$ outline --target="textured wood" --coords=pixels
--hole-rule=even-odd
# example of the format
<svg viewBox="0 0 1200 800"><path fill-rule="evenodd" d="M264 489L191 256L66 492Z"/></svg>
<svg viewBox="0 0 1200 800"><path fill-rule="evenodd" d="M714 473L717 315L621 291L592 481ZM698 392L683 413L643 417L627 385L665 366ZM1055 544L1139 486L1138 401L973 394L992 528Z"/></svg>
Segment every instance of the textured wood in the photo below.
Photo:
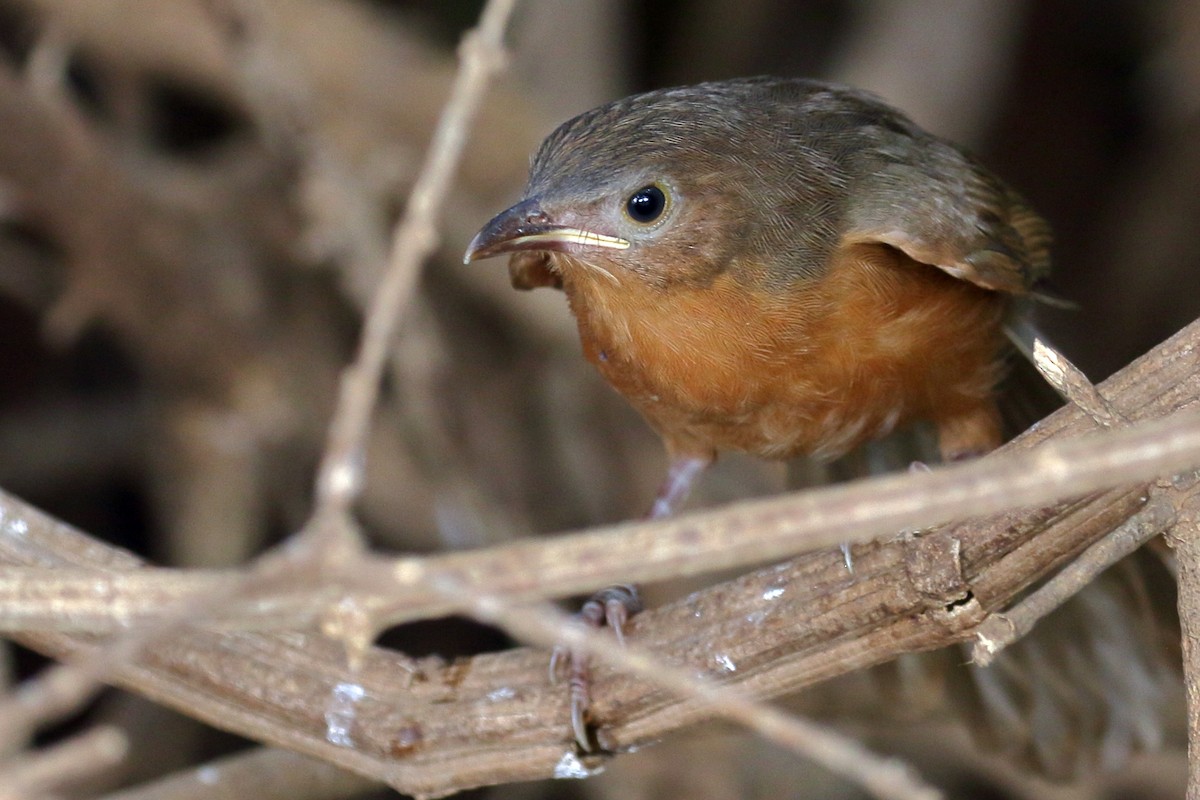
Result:
<svg viewBox="0 0 1200 800"><path fill-rule="evenodd" d="M112 682L223 728L315 756L416 794L442 793L479 784L549 777L570 746L565 689L548 685L544 652L522 649L447 663L435 658L414 661L381 649L368 650L357 673L348 670L343 646L314 633L279 634L184 632L156 644L137 663L119 667ZM758 571L639 616L630 627L631 639L667 660L718 680L733 680L757 694L774 697L909 651L930 649L966 639L989 611L1003 607L1022 589L1090 545L1142 504L1143 486L1106 491L1033 512L1008 512L927 533L855 547L855 574L848 575L837 552L821 552ZM1100 387L1116 408L1136 421L1162 416L1198 402L1200 382L1196 344L1200 325L1194 324ZM617 749L646 744L706 714L692 701L679 701L646 684L600 668L594 690L603 741ZM0 521L0 561L6 564L89 567L107 571L137 569L138 561L9 499L7 519ZM1016 450L1090 430L1093 424L1072 408L1059 411L1007 447ZM13 638L58 658L86 652L94 643L89 636L31 632ZM361 700L338 700L339 683L362 687ZM330 715L341 716L350 747L333 737Z"/></svg>

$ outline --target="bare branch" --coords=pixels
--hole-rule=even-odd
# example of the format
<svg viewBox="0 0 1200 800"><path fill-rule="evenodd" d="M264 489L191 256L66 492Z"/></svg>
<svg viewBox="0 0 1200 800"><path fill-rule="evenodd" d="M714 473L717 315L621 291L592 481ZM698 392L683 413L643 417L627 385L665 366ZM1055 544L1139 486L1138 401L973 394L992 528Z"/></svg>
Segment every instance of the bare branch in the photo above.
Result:
<svg viewBox="0 0 1200 800"><path fill-rule="evenodd" d="M1081 590L1105 570L1175 524L1177 520L1177 510L1169 497L1156 496L1140 511L1085 551L1076 560L1012 609L993 614L979 626L976 632L976 642L971 652L973 662L981 666L989 666L1004 648L1029 633L1038 622Z"/></svg>
<svg viewBox="0 0 1200 800"><path fill-rule="evenodd" d="M378 397L381 377L400 318L411 297L421 265L437 246L437 217L444 202L471 123L490 77L503 63L503 35L516 0L489 0L477 29L466 36L461 46L461 65L450 96L431 143L424 166L414 185L404 216L395 229L389 266L368 313L358 355L344 376L326 450L317 480L318 516L344 513L361 493L363 445ZM340 525L328 530L343 530Z"/></svg>
<svg viewBox="0 0 1200 800"><path fill-rule="evenodd" d="M927 528L955 518L1038 505L1178 471L1200 462L1200 413L1181 412L1175 416L1106 434L1046 443L1036 449L925 472L899 474L651 522L628 523L547 539L531 539L475 551L395 559L371 556L344 567L354 577L343 585L299 586L277 577L270 586L247 586L233 593L234 573L145 570L132 575L98 575L59 569L0 569L0 629L104 630L163 615L166 602L221 591L228 597L204 622L207 627L261 629L311 625L323 619L323 605L342 599L365 611L377 627L468 610L469 601L437 588L439 576L450 576L472 591L502 594L516 601L531 601L593 590L622 579L645 582L747 566L849 541L863 542L890 531Z"/></svg>
<svg viewBox="0 0 1200 800"><path fill-rule="evenodd" d="M123 733L113 727L94 727L81 734L39 751L28 752L0 764L0 800L23 800L41 796L116 765L126 756L127 741Z"/></svg>
<svg viewBox="0 0 1200 800"><path fill-rule="evenodd" d="M102 796L101 800L224 800L235 797L253 797L257 800L337 800L361 794L377 787L377 783L308 757L282 750L270 748L258 748L167 776L151 783Z"/></svg>
<svg viewBox="0 0 1200 800"><path fill-rule="evenodd" d="M375 648L365 652L357 672L347 668L344 646L313 634L258 635L193 631L162 642L116 672L113 681L215 725L327 760L412 793L434 793L486 783L550 776L570 747L565 693L546 682L546 655L523 649L449 664L433 659L414 661ZM774 696L908 652L969 640L989 613L1007 607L1028 585L1070 561L1143 506L1146 486L1138 485L1072 500L1041 511L1008 513L856 549L856 573L849 577L833 549L746 576L636 617L628 631L635 646L652 649L660 658L720 683L735 682L751 696ZM1195 351L1198 324L1122 372L1101 387L1122 413L1142 419L1133 429L1098 436L1043 463L1067 494L1075 490L1076 465L1114 481L1110 458L1121 453L1149 471L1154 457L1168 455L1159 466L1168 473L1188 436L1190 413L1177 414L1166 427L1181 426L1180 439L1166 429L1139 440L1145 420L1195 404L1200 391ZM517 601L547 592L516 583L512 569L493 583L460 567L501 566L500 554L523 558L526 571L547 553L568 553L578 564L604 552L590 533L565 538L579 549L563 551L560 539L435 558L357 563L355 574L377 593L385 576L362 568L373 564L403 582L393 595L424 599L444 592L420 584L442 578ZM618 750L641 744L712 714L695 697L680 700L649 683L602 668L597 674L594 710L606 742ZM128 571L138 562L50 521L17 501L9 501L0 531L0 559L7 563ZM1012 450L1044 448L1049 440L1093 429L1094 422L1068 406L1008 447ZM16 638L55 656L81 654L94 645L89 637L30 631ZM679 521L705 527L728 510ZM623 555L631 564L656 552L634 548ZM607 535L638 535L646 526L629 524ZM637 538L601 538L601 544L638 542ZM552 587L566 584L560 572L548 575ZM926 485L960 494L964 486ZM942 472L960 479L975 472ZM677 552L663 563L684 562Z"/></svg>
<svg viewBox="0 0 1200 800"><path fill-rule="evenodd" d="M1200 646L1200 533L1200 494L1194 494L1184 506L1173 530L1167 537L1168 542L1175 548L1179 566L1178 601L1184 662L1184 679L1187 701L1188 757L1189 771L1187 800L1197 800L1200 796Z"/></svg>
<svg viewBox="0 0 1200 800"><path fill-rule="evenodd" d="M768 741L818 763L861 787L882 800L938 800L943 794L916 777L902 761L878 757L852 739L762 703L734 687L695 677L691 672L670 665L644 647L614 647L610 639L551 606L516 607L494 596L475 596L470 611L474 617L498 624L520 640L550 648L563 644L599 662L701 705L705 711L743 725ZM441 587L449 593L469 594L468 588L447 582Z"/></svg>
<svg viewBox="0 0 1200 800"><path fill-rule="evenodd" d="M833 547L842 542L862 542L893 531L931 527L947 520L1042 504L1185 469L1200 462L1200 413L1192 411L1123 431L1072 440L1049 442L1023 453L1009 453L925 473L901 474L775 498L739 503L728 507L660 521L616 525L547 541L527 540L492 549L381 563L382 573L373 569L360 577L365 584L395 583L388 606L375 611L391 623L412 619L414 609L441 614L456 610L452 599L432 597L426 580L441 573L457 575L473 587L486 587L521 599L589 591L622 579L637 582L707 573L782 558L795 553Z"/></svg>

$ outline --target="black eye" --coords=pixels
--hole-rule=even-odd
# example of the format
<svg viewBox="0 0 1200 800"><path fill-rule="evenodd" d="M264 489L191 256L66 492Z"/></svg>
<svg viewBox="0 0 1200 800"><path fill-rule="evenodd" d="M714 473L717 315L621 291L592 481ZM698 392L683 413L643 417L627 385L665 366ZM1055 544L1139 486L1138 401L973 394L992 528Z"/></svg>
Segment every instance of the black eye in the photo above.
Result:
<svg viewBox="0 0 1200 800"><path fill-rule="evenodd" d="M649 224L661 217L667 206L667 198L662 189L656 185L649 185L637 191L629 197L626 206L626 211L629 217L636 222L643 224Z"/></svg>

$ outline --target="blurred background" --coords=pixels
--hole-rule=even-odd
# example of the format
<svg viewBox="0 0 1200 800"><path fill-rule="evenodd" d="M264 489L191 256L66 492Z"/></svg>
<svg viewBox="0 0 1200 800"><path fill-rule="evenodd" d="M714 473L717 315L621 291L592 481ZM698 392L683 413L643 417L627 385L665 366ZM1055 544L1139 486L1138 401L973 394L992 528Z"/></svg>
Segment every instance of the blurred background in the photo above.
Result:
<svg viewBox="0 0 1200 800"><path fill-rule="evenodd" d="M483 6L475 0L153 0L0 0L0 387L0 486L93 533L167 565L209 566L239 563L303 524L340 370L352 355L359 323L385 259L389 239L453 75L455 42ZM441 246L397 339L371 443L361 518L378 547L415 552L467 547L638 516L647 508L666 463L657 439L580 357L573 323L558 292L512 292L501 260L462 266L461 255L475 229L518 197L531 151L558 122L604 101L648 88L760 73L833 79L875 91L928 129L967 146L1030 200L1056 230L1054 289L1078 309L1043 309L1040 323L1059 346L1097 382L1200 315L1200 5L1186 0L792 0L529 0L521 4L511 37L511 65L486 101L446 211ZM855 797L853 793L753 740L725 733L696 736L619 761L599 780L480 791L478 795L552 797L695 797ZM904 752L957 797L1181 797L1184 771L1176 720L1167 716L1164 751L1096 769L1082 756L1061 772L1084 775L1075 787L1052 786L974 749L961 727L900 728L878 746ZM234 741L114 692L89 711L142 731L144 754L113 782L133 782L227 750ZM506 646L502 635L462 621L438 621L391 632L385 642L410 652L452 654ZM693 507L780 490L783 467L729 457L701 483ZM19 653L17 671L32 669L37 660Z"/></svg>

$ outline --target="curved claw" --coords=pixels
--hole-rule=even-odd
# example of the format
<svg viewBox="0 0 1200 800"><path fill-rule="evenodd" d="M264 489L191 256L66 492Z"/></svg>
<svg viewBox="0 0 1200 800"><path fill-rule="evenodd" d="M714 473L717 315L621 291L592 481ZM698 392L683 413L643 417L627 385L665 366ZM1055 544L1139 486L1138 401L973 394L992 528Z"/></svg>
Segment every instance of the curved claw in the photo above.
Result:
<svg viewBox="0 0 1200 800"><path fill-rule="evenodd" d="M612 630L619 644L625 646L624 629L630 617L641 611L643 607L637 588L631 584L624 584L611 587L603 591L604 599L604 616L605 622Z"/></svg>
<svg viewBox="0 0 1200 800"><path fill-rule="evenodd" d="M571 725L576 742L584 752L590 752L594 749L589 735L588 720L590 705L590 671L588 659L584 657L578 657L572 654L570 688Z"/></svg>
<svg viewBox="0 0 1200 800"><path fill-rule="evenodd" d="M571 707L571 723L576 742L581 749L585 752L591 752L592 748L591 743L588 737L588 728L585 719L586 709L582 709L573 703Z"/></svg>
<svg viewBox="0 0 1200 800"><path fill-rule="evenodd" d="M569 649L562 645L557 645L552 651L549 663L548 678L551 685L558 684L558 679L559 666L563 661L563 659L569 656Z"/></svg>
<svg viewBox="0 0 1200 800"><path fill-rule="evenodd" d="M850 543L846 542L842 542L839 546L843 556L843 560L846 568L849 573L853 574L854 570L853 565L853 558Z"/></svg>
<svg viewBox="0 0 1200 800"><path fill-rule="evenodd" d="M572 730L577 743L584 752L591 752L594 748L589 726L590 694L590 660L588 656L560 645L552 651L549 667L549 679L552 684L558 683L559 666L565 661L569 664L569 692ZM606 625L612 629L619 644L624 645L624 628L631 616L643 608L637 588L630 584L612 586L598 592L583 605L578 616L585 623L597 629Z"/></svg>
<svg viewBox="0 0 1200 800"><path fill-rule="evenodd" d="M605 620L607 625L612 629L616 639L621 646L625 645L624 633L623 630L629 618L629 612L626 607L620 600L612 599L605 603Z"/></svg>

